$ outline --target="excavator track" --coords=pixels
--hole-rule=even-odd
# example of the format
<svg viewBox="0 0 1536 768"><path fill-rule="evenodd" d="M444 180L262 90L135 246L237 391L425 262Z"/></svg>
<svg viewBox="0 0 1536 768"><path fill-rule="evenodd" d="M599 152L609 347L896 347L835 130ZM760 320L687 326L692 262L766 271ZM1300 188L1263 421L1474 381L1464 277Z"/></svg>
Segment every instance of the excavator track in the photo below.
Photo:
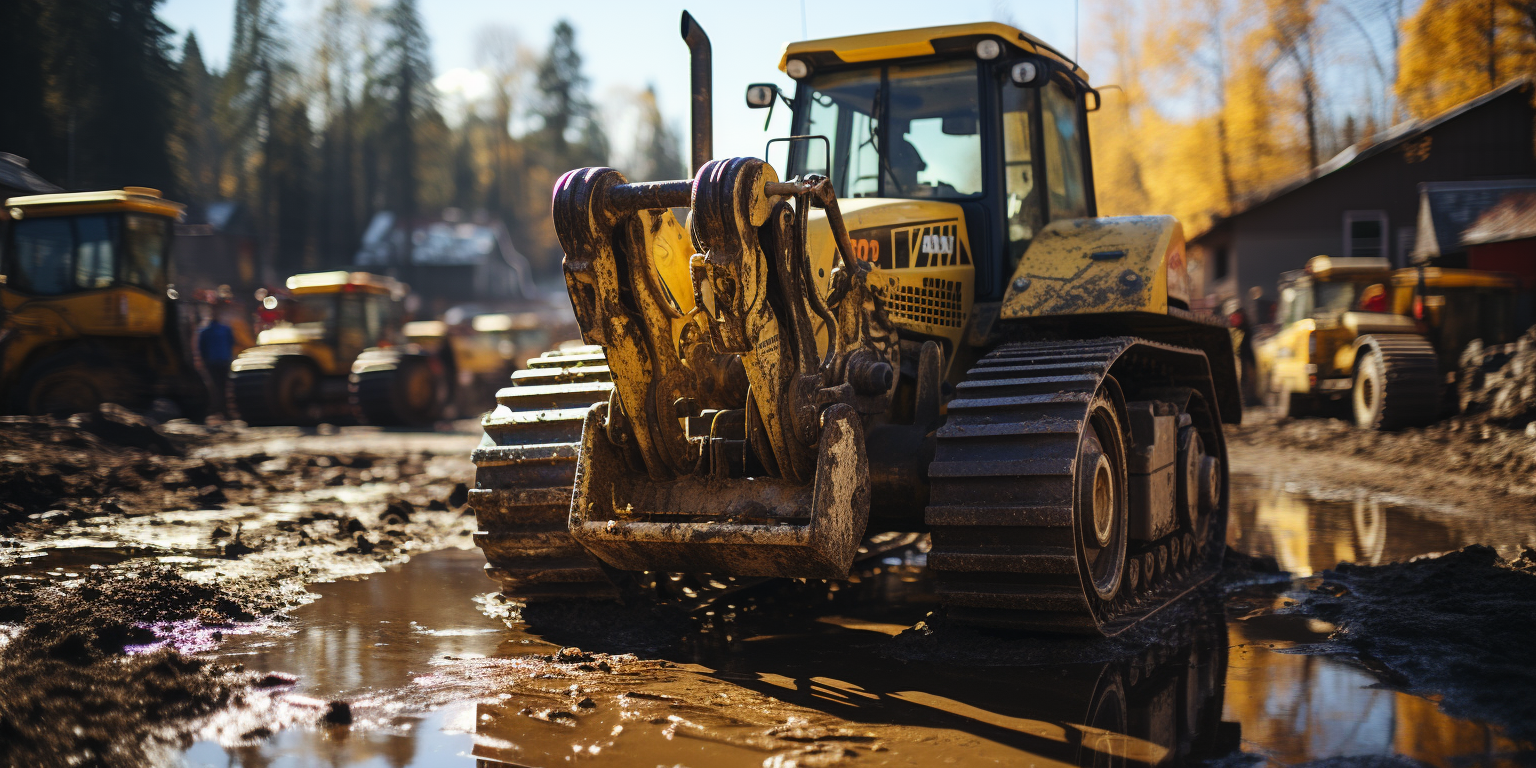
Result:
<svg viewBox="0 0 1536 768"><path fill-rule="evenodd" d="M545 354L530 361L528 368L513 373L511 385L497 392L498 407L483 419L486 438L471 457L476 466L476 488L470 491L470 507L475 511L478 529L473 538L487 556L487 574L502 585L503 594L524 600L599 599L619 596L605 568L570 535L568 521L583 420L594 403L608 400L614 384L601 348L589 346Z"/></svg>
<svg viewBox="0 0 1536 768"><path fill-rule="evenodd" d="M1112 457L1118 449L1122 479L1129 432L1122 413L1117 424L1114 411L1124 405L1120 385L1108 371L1130 350L1137 385L1198 387L1203 374L1161 361L1204 360L1196 351L1128 337L1099 340L1007 343L981 358L958 386L945 425L938 430L935 459L930 466L931 498L925 514L933 538L928 560L939 595L951 619L977 625L1047 631L1117 634L1207 581L1219 565L1225 533L1226 491L1221 481L1212 513L1199 541L1187 523L1154 542L1126 540L1119 587L1106 598L1094 586L1086 545L1081 506L1085 488L1080 476L1088 444ZM1190 418L1221 465L1226 462L1218 418L1197 397Z"/></svg>

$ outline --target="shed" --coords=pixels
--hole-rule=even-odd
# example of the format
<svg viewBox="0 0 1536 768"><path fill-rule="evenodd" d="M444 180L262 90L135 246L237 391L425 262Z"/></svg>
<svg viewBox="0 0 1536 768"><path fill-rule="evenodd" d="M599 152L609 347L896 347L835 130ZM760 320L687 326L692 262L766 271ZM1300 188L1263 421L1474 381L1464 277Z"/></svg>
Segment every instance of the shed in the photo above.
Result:
<svg viewBox="0 0 1536 768"><path fill-rule="evenodd" d="M1280 273L1302 267L1311 256L1386 257L1395 266L1408 266L1416 245L1420 216L1420 184L1443 182L1512 182L1511 190L1536 178L1536 140L1532 140L1536 111L1532 106L1533 83L1524 77L1431 118L1405 123L1348 149L1304 176L1255 198L1190 239L1190 247L1203 251L1207 271L1205 284L1215 300L1240 298L1253 317L1267 322L1266 301L1256 302L1247 295L1253 287L1261 289L1267 299L1273 299Z"/></svg>

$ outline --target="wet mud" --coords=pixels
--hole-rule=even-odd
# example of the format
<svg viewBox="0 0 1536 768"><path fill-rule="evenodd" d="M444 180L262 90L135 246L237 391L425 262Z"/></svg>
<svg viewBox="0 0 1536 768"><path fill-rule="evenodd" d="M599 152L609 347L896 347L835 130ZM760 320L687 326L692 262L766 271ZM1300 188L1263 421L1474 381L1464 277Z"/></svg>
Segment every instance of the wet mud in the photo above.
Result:
<svg viewBox="0 0 1536 768"><path fill-rule="evenodd" d="M1420 618L1396 611L1421 584L1405 572L1376 580L1372 567L1485 542L1515 562L1535 529L1518 513L1489 514L1466 494L1434 503L1380 492L1396 465L1268 437L1288 425L1248 427L1234 453L1234 504L1224 573L1200 593L1113 640L1028 636L958 627L946 621L928 584L923 538L868 553L847 582L668 577L638 586L651 597L613 605L522 605L494 595L462 507L475 435L241 429L148 423L101 427L127 419L105 414L1 429L3 469L25 479L27 495L0 492L0 587L0 745L0 766L77 764L221 766L393 765L944 765L1411 765L1520 764L1532 756L1514 723L1479 709L1499 682L1444 661L1438 673L1423 653L1476 665L1478 648L1493 648L1521 665L1520 649L1403 634ZM1336 468L1298 486L1296 471L1307 458ZM1337 467L1368 468L1344 481ZM1528 578L1521 565L1492 565Z"/></svg>
<svg viewBox="0 0 1536 768"><path fill-rule="evenodd" d="M1322 418L1273 420L1263 414L1245 414L1245 425L1229 429L1229 441L1249 453L1272 454L1290 449L1308 454L1360 459L1377 465L1374 472L1362 465L1350 468L1358 474L1381 475L1361 481L1380 480L1383 488L1409 492L1420 490L1411 474L1425 472L1437 479L1455 477L1474 485L1479 492L1528 501L1536 497L1536 434L1477 416L1451 418L1423 428L1389 432L1362 430L1341 419Z"/></svg>
<svg viewBox="0 0 1536 768"><path fill-rule="evenodd" d="M1321 574L1322 580L1294 610L1329 621L1338 628L1318 652L1348 655L1394 687L1439 698L1444 709L1451 714L1500 724L1513 739L1536 740L1536 582L1536 551L1526 549L1517 560L1504 560L1490 547L1476 545L1435 557L1376 566L1344 564Z"/></svg>
<svg viewBox="0 0 1536 768"><path fill-rule="evenodd" d="M8 418L0 428L0 765L160 765L173 760L197 731L222 712L245 707L248 694L264 691L263 676L199 656L230 634L282 622L285 611L313 599L305 584L380 570L416 551L466 542L474 524L463 507L471 470L465 457L475 437L461 435L441 454L373 436L366 449L338 453L305 447L297 430L248 430L229 425L160 424L111 405L66 419Z"/></svg>

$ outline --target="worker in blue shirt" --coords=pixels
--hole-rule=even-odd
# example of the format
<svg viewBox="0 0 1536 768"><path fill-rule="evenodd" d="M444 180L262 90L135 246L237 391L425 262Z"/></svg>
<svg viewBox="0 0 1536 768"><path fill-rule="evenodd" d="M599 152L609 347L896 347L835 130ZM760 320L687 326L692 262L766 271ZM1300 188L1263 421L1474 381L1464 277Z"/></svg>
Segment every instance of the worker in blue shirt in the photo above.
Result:
<svg viewBox="0 0 1536 768"><path fill-rule="evenodd" d="M226 412L226 387L235 344L233 329L221 320L219 312L215 309L210 315L208 322L200 329L198 336L198 349L210 387L210 412L224 416Z"/></svg>

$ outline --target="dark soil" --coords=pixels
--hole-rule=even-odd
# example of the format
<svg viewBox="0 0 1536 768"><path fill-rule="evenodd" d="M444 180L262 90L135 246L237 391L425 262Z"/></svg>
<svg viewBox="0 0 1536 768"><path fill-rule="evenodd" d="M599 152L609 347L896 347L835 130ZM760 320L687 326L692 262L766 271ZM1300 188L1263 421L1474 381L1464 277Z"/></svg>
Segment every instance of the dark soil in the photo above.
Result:
<svg viewBox="0 0 1536 768"><path fill-rule="evenodd" d="M1228 428L1229 439L1253 446L1287 446L1313 452L1338 454L1383 462L1397 469L1419 467L1449 474L1475 474L1486 490L1522 495L1536 495L1536 441L1522 430L1509 428L1479 416L1452 418L1421 429L1409 429L1398 432L1379 432L1359 429L1346 421L1326 418L1270 421L1254 419L1252 423Z"/></svg>
<svg viewBox="0 0 1536 768"><path fill-rule="evenodd" d="M158 568L138 573L93 573L74 586L48 585L28 590L24 584L0 594L0 621L21 628L0 651L0 766L88 765L129 766L152 764L158 747L171 747L192 721L234 701L255 676L184 655L167 646L129 655L130 648L157 642L150 625L161 622L195 622L209 628L269 615L282 606L273 603L261 585L247 585L237 593L189 581L172 569Z"/></svg>
<svg viewBox="0 0 1536 768"><path fill-rule="evenodd" d="M336 455L298 448L273 457L261 452L269 433L226 425L160 424L112 404L66 419L9 417L0 422L0 548L0 601L0 767L68 765L141 766L166 764L212 712L238 702L262 672L222 666L194 654L215 644L230 624L274 617L302 597L304 582L368 571L456 536L466 539L473 523L463 506L470 469L466 451L462 469L428 471L432 456L390 449ZM43 563L68 562L72 536L112 541L134 525L139 533L121 540L123 559L105 566L45 566L46 576L13 553L44 547ZM342 486L388 493L378 502L343 502L323 490ZM132 556L182 555L175 568ZM299 500L300 512L277 512ZM190 550L182 543L190 537L201 542Z"/></svg>
<svg viewBox="0 0 1536 768"><path fill-rule="evenodd" d="M1344 564L1324 574L1324 581L1300 608L1339 626L1330 642L1340 644L1393 685L1418 693L1441 697L1442 706L1449 714L1504 725L1511 737L1521 740L1536 740L1536 595L1536 551L1527 549L1522 557L1507 562L1486 546L1473 546L1438 557L1373 567Z"/></svg>

